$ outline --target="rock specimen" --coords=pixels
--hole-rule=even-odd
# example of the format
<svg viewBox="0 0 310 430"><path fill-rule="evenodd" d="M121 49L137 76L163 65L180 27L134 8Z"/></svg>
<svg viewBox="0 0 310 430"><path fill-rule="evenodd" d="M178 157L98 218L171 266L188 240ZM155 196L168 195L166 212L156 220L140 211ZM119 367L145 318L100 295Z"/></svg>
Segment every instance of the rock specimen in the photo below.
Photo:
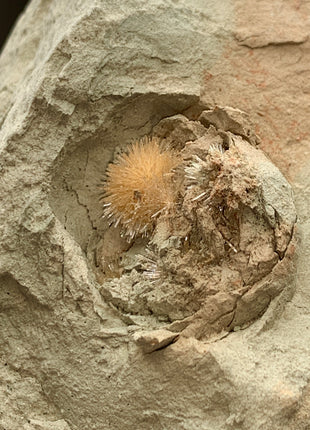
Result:
<svg viewBox="0 0 310 430"><path fill-rule="evenodd" d="M269 146L265 131L278 133L280 119L285 116L285 134L293 136L298 119L294 112L300 108L307 116L307 100L299 101L303 81L307 83L308 51L287 42L302 44L308 32L292 37L280 34L281 23L263 39L242 12L246 7L258 9L252 1L162 1L32 0L17 24L0 56L0 75L0 427L9 430L153 429L252 430L254 425L265 430L284 430L299 406L309 374L308 306L302 301L286 305L293 293L291 258L293 253L295 214L290 187L278 170L256 146L259 142L246 116L236 106L248 111L265 133L263 143ZM178 195L169 211L158 214L147 237L121 238L120 231L103 218L102 188L107 167L135 141L152 134L178 153L180 163L173 173ZM299 18L305 5L285 4L275 0L271 11L281 11L286 29L292 16L289 12L296 7L295 19ZM252 14L262 28L274 29L274 12L267 23ZM303 247L302 273L305 279L309 247ZM307 396L296 420L307 415ZM308 220L309 208L304 205L303 222ZM292 80L292 85L280 86L281 79ZM261 46L259 54L246 46ZM269 1L262 0L258 5L261 11ZM283 308L291 310L280 319ZM263 117L266 103L270 110ZM299 19L296 30L303 26Z"/></svg>

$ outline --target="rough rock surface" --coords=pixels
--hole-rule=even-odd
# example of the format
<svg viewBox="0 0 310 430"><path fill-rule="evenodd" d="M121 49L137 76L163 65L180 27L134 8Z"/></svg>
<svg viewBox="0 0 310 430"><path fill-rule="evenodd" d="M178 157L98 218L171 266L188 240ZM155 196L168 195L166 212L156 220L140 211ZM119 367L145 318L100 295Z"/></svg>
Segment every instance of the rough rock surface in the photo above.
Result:
<svg viewBox="0 0 310 430"><path fill-rule="evenodd" d="M62 429L229 429L306 430L309 424L310 330L309 259L310 163L309 138L309 25L310 7L307 1L264 0L257 3L251 0L201 1L85 1L33 0L17 24L1 56L0 223L0 426L7 430ZM300 241L297 264L297 289L292 298L293 282L289 282L260 318L248 328L219 336L206 342L180 336L174 343L166 333L147 338L132 321L120 318L119 312L100 296L91 258L106 227L98 197L98 184L115 150L120 151L131 141L149 133L161 119L181 113L190 118L215 105L233 107L247 112L261 138L263 149L293 183L299 220ZM140 347L141 337L163 347L145 355ZM200 127L194 127L187 132L186 141L200 132ZM178 142L179 136L175 130L173 137Z"/></svg>

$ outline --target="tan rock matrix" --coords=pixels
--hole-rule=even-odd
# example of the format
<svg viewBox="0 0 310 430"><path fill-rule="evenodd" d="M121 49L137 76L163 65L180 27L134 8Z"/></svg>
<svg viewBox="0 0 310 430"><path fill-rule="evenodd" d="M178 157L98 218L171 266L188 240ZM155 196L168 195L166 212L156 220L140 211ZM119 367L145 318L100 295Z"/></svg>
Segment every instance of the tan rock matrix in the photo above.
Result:
<svg viewBox="0 0 310 430"><path fill-rule="evenodd" d="M307 2L261 1L186 1L32 0L18 21L0 56L0 428L6 430L163 429L198 430L306 430L309 422L309 292L309 205L308 84L309 54ZM141 161L144 145L156 141L153 151L158 157L173 153L167 167L151 176L164 192L155 194L153 181L135 182L126 192L136 217L129 217L128 206L113 200L107 184L117 179L134 153ZM289 179L293 184L299 224L300 244L296 247L296 211Z"/></svg>

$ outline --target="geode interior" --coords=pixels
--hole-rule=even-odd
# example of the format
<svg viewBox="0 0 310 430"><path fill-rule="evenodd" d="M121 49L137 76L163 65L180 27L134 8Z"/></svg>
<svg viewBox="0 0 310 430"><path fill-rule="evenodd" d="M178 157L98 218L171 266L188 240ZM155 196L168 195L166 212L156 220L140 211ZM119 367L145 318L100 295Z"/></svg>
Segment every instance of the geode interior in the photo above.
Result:
<svg viewBox="0 0 310 430"><path fill-rule="evenodd" d="M201 339L223 330L228 331L253 321L265 311L272 299L284 289L293 270L295 210L290 186L279 170L258 147L258 141L245 114L238 110L230 108L218 108L202 112L196 120L191 120L181 114L161 120L153 129L153 134L179 153L182 161L173 176L178 188L178 197L174 209L162 213L154 222L154 231L146 238L137 238L128 242L113 225L107 228L96 249L96 276L101 285L100 292L109 303L118 310L127 324L137 324L145 328L162 327Z"/></svg>

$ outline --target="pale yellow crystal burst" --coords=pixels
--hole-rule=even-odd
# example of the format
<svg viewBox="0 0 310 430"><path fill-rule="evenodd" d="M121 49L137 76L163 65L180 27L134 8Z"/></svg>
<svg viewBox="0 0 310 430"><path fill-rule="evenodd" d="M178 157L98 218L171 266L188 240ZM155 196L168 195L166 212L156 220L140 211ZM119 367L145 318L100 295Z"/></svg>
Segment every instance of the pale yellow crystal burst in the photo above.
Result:
<svg viewBox="0 0 310 430"><path fill-rule="evenodd" d="M127 153L119 155L115 161L108 166L106 174L106 181L104 187L104 216L108 218L115 226L121 225L123 233L131 238L141 234L147 234L152 228L156 217L165 210L172 207L175 201L176 195L173 179L173 175L172 170L178 165L179 161L177 156L174 151L163 147L158 139L145 137L132 145Z"/></svg>

